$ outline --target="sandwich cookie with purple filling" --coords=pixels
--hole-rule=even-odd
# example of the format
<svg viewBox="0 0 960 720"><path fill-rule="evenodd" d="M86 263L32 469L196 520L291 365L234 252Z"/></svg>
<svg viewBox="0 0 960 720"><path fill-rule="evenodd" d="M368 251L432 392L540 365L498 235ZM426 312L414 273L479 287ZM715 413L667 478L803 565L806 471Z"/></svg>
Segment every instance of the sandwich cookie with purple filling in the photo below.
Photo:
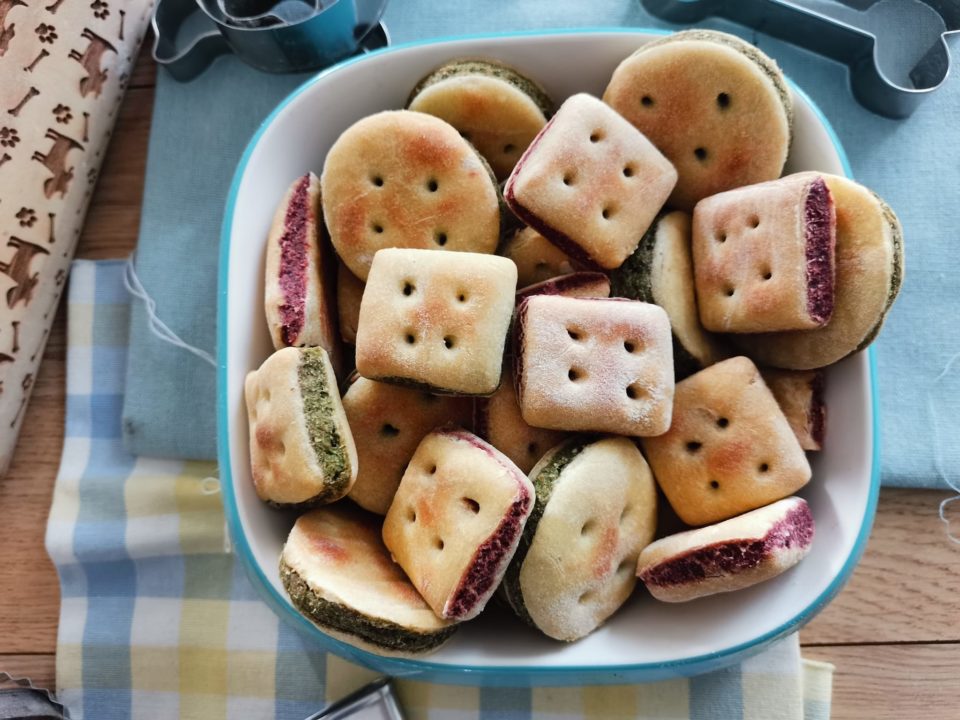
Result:
<svg viewBox="0 0 960 720"><path fill-rule="evenodd" d="M536 503L520 544L502 584L508 602L520 618L552 638L570 642L590 634L622 606L635 588L637 560L642 549L654 539L657 515L656 490L652 474L635 444L624 437L611 437L593 440L578 436L547 452L530 474L536 493Z"/></svg>
<svg viewBox="0 0 960 720"><path fill-rule="evenodd" d="M435 650L453 634L457 625L436 616L391 557L380 536L379 518L347 504L311 510L297 519L282 550L280 561L280 577L284 588L297 609L326 633L351 645L382 655L418 655Z"/></svg>
<svg viewBox="0 0 960 720"><path fill-rule="evenodd" d="M810 551L814 534L814 520L807 504L802 498L790 497L717 524L664 537L649 545L640 554L636 573L654 597L665 602L683 602L710 595L746 588L777 576L799 563Z"/></svg>
<svg viewBox="0 0 960 720"><path fill-rule="evenodd" d="M255 371L248 373L245 382L245 399L248 412L252 478L259 498L279 507L296 506L300 507L332 502L341 498L349 492L357 476L357 451L341 402L335 375L326 351L319 347L309 348L285 348L274 353Z"/></svg>
<svg viewBox="0 0 960 720"><path fill-rule="evenodd" d="M426 436L411 459L383 525L383 538L392 555L436 614L445 619L464 621L479 615L496 589L515 551L525 524L534 504L534 490L529 480L505 455L475 435L461 430L440 430Z"/></svg>
<svg viewBox="0 0 960 720"><path fill-rule="evenodd" d="M525 287L558 276L572 273L577 269L569 256L535 230L528 227L522 227L504 242L498 252L515 263L518 271L518 287Z"/></svg>
<svg viewBox="0 0 960 720"><path fill-rule="evenodd" d="M827 411L825 399L826 372L822 370L801 371L781 370L768 368L761 371L762 376L788 421L802 448L808 451L817 451L822 449L826 430L826 419Z"/></svg>

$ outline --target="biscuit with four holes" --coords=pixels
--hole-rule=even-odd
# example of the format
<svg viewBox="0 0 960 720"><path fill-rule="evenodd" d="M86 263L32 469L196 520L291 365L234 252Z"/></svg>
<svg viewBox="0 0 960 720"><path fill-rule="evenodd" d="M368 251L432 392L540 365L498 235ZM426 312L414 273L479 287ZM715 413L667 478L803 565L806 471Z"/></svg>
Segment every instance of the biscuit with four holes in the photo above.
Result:
<svg viewBox="0 0 960 720"><path fill-rule="evenodd" d="M337 282L337 305L341 338L344 342L352 345L356 343L356 331L359 319L359 311L365 285L363 281L352 274L341 261L338 265Z"/></svg>
<svg viewBox="0 0 960 720"><path fill-rule="evenodd" d="M592 441L579 436L550 451L530 473L536 492L535 507L525 527L521 542L504 578L505 597L519 617L551 638L570 642L590 634L622 606L635 588L637 559L642 549L654 539L657 517L657 496L652 474L636 445L627 438L610 437Z"/></svg>
<svg viewBox="0 0 960 720"><path fill-rule="evenodd" d="M321 178L324 215L334 248L347 267L359 278L365 281L374 255L380 248L401 247L492 253L498 245L500 229L499 191L489 168L473 147L451 125L430 115L407 111L386 111L363 118L346 130L328 151Z"/></svg>
<svg viewBox="0 0 960 720"><path fill-rule="evenodd" d="M294 181L278 207L268 235L266 249L264 303L266 317L274 348L319 346L327 350L336 369L340 369L340 344L338 338L333 286L333 265L335 259L327 238L320 207L320 182L315 175L309 173Z"/></svg>
<svg viewBox="0 0 960 720"><path fill-rule="evenodd" d="M471 619L480 613L498 585L514 553L534 503L534 490L529 480L507 457L478 437L465 431L446 430L433 432L424 438L410 462L383 525L383 539L395 559L436 614L442 618L460 621Z"/></svg>
<svg viewBox="0 0 960 720"><path fill-rule="evenodd" d="M891 208L874 192L850 179L831 175L822 175L833 196L836 214L835 291L833 312L830 321L820 329L730 336L740 350L762 365L801 370L820 368L830 365L869 346L876 337L900 290L904 272L903 233L899 220Z"/></svg>
<svg viewBox="0 0 960 720"><path fill-rule="evenodd" d="M525 473L528 473L547 451L568 437L564 432L532 427L523 420L517 398L511 370L505 367L500 387L490 398L478 400L476 404L476 429L478 434L503 453Z"/></svg>
<svg viewBox="0 0 960 720"><path fill-rule="evenodd" d="M379 517L342 503L306 513L297 519L282 550L280 561L280 579L294 606L326 633L355 646L381 654L415 655L435 650L456 631L456 625L437 617L391 558L381 539Z"/></svg>
<svg viewBox="0 0 960 720"><path fill-rule="evenodd" d="M569 256L532 228L525 227L520 229L504 243L498 253L514 261L518 270L518 286L522 288L554 277L572 273L576 268Z"/></svg>
<svg viewBox="0 0 960 720"><path fill-rule="evenodd" d="M786 418L753 363L745 357L736 357L716 364L678 383L675 389L672 424L666 434L642 440L645 453L659 485L676 514L687 524L697 526L721 521L786 497L805 485L811 477L810 465Z"/></svg>
<svg viewBox="0 0 960 720"><path fill-rule="evenodd" d="M667 204L689 212L700 199L733 188L774 179L781 175L789 151L793 110L791 94L777 64L754 46L730 34L698 29L675 33L644 45L617 67L603 96L604 101L647 136L673 164L680 176Z"/></svg>
<svg viewBox="0 0 960 720"><path fill-rule="evenodd" d="M654 597L665 602L683 602L710 595L742 589L778 576L801 561L811 549L814 533L814 520L807 504L802 498L790 497L717 524L664 537L649 545L640 553L637 574Z"/></svg>
<svg viewBox="0 0 960 720"><path fill-rule="evenodd" d="M615 269L635 250L639 241L665 202L677 180L676 170L651 142L603 102L585 93L570 97L525 152L505 185L503 198L514 213L576 261L593 269Z"/></svg>
<svg viewBox="0 0 960 720"><path fill-rule="evenodd" d="M470 423L473 409L470 399L434 395L423 391L375 381L357 376L347 389L341 401L353 435L358 455L358 474L348 497L362 507L381 515L386 514L407 465L420 442L429 432L444 425L464 426Z"/></svg>
<svg viewBox="0 0 960 720"><path fill-rule="evenodd" d="M357 335L356 361L358 373L367 378L410 385L446 394L489 395L496 390L499 383L506 335L512 316L516 286L516 265L500 256L411 249L386 249L377 252L362 299Z"/></svg>
<svg viewBox="0 0 960 720"><path fill-rule="evenodd" d="M248 373L245 382L245 397L248 414L252 478L259 498L276 506L305 506L338 500L349 492L356 478L358 462L356 448L341 402L333 369L326 352L321 347L309 348L285 348L274 353L255 371Z"/></svg>
<svg viewBox="0 0 960 720"><path fill-rule="evenodd" d="M679 211L673 211L659 217L644 236L634 254L610 275L611 295L652 303L663 307L669 317L673 337L675 379L680 380L730 355L718 337L704 330L698 312L691 254L691 222L689 214Z"/></svg>
<svg viewBox="0 0 960 720"><path fill-rule="evenodd" d="M803 173L718 194L700 201L694 210L692 249L700 317L705 328L716 332L748 333L820 328L830 320L834 305L834 257L836 237L836 213L830 190L821 175Z"/></svg>
<svg viewBox="0 0 960 720"><path fill-rule="evenodd" d="M409 110L430 114L448 122L485 157L499 181L507 177L525 149L545 124L554 107L552 100L535 81L500 63L487 60L460 59L446 63L423 78L413 90L407 105Z"/></svg>
<svg viewBox="0 0 960 720"><path fill-rule="evenodd" d="M824 370L796 371L767 368L760 371L764 380L770 389L804 450L817 451L822 449L826 428L826 415L825 392L826 374Z"/></svg>
<svg viewBox="0 0 960 720"><path fill-rule="evenodd" d="M663 309L655 305L622 299L569 298L555 295L535 295L524 300L518 308L515 335L515 380L523 419L532 426L562 430L606 432L634 436L657 435L666 431L670 425L674 386L670 323Z"/></svg>

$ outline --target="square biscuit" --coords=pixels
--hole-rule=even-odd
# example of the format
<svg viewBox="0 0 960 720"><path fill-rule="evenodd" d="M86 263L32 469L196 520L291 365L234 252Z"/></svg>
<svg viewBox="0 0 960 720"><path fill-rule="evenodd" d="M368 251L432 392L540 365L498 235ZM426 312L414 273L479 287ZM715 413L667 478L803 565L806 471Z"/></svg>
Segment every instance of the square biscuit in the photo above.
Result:
<svg viewBox="0 0 960 720"><path fill-rule="evenodd" d="M428 434L418 447L406 470L383 525L383 539L395 559L436 614L444 619L467 620L478 615L498 585L515 551L534 503L534 491L531 482L508 458L475 435L461 430L441 430Z"/></svg>
<svg viewBox="0 0 960 720"><path fill-rule="evenodd" d="M761 371L764 381L770 389L804 450L815 451L821 450L825 434L827 411L825 401L826 372L822 369L803 371L766 368Z"/></svg>
<svg viewBox="0 0 960 720"><path fill-rule="evenodd" d="M521 302L516 323L515 380L523 419L532 426L560 430L607 432L635 436L659 435L670 427L674 387L672 344L669 320L664 310L656 305L622 299L572 298L554 295L535 295Z"/></svg>
<svg viewBox="0 0 960 720"><path fill-rule="evenodd" d="M522 156L506 184L504 192L505 200L515 214L575 260L588 267L610 269L618 267L636 248L640 239L664 204L677 181L677 171L647 138L616 112L599 100L586 94L577 94L567 100Z"/></svg>
<svg viewBox="0 0 960 720"><path fill-rule="evenodd" d="M660 487L678 516L686 523L697 526L718 522L768 504L792 494L807 483L812 475L810 465L787 420L754 364L746 357L735 357L705 369L677 384L674 399L673 420L668 432L658 437L643 439L645 453Z"/></svg>
<svg viewBox="0 0 960 720"><path fill-rule="evenodd" d="M471 253L392 248L379 251L375 256L362 298L356 340L356 363L359 374L367 378L417 386L440 394L489 395L498 388L505 342L513 310L517 271L513 262L503 257Z"/></svg>
<svg viewBox="0 0 960 720"><path fill-rule="evenodd" d="M747 333L813 329L826 325L832 315L834 302L834 257L836 237L836 216L832 196L822 177L810 172L723 192L700 201L694 209L692 249L699 312L703 327L714 332Z"/></svg>

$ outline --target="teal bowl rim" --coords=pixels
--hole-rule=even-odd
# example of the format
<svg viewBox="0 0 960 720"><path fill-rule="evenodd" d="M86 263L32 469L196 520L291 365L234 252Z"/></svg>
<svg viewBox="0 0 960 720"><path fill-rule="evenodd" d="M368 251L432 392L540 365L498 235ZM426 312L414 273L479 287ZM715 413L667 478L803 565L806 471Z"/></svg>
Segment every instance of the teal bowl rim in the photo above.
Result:
<svg viewBox="0 0 960 720"><path fill-rule="evenodd" d="M691 676L722 668L759 652L768 645L803 626L833 599L848 580L862 555L872 528L880 488L879 408L875 352L872 347L867 349L871 400L872 432L871 482L866 508L854 546L843 567L828 587L802 611L778 627L756 638L721 651L670 662L596 666L480 666L439 664L425 660L385 657L360 649L329 636L295 610L273 586L257 564L241 527L233 484L229 449L226 376L227 344L228 270L233 219L238 191L250 157L266 129L291 102L320 79L369 57L422 46L454 41L579 34L671 34L661 29L607 27L477 34L439 38L396 45L346 60L319 73L289 94L261 124L247 145L235 171L228 195L222 227L218 274L217 389L218 457L225 514L233 544L251 581L271 608L283 619L319 643L327 650L347 659L388 674L455 684L509 686L606 684L655 681L680 676ZM805 92L788 79L791 88L808 103L826 130L840 159L846 176L853 177L849 161L837 134L822 111Z"/></svg>

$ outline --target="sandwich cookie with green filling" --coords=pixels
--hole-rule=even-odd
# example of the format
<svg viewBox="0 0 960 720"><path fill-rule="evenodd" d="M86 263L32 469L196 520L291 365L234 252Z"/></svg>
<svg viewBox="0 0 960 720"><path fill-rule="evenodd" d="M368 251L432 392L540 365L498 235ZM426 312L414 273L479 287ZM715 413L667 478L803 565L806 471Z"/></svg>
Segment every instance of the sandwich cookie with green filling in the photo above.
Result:
<svg viewBox="0 0 960 720"><path fill-rule="evenodd" d="M826 325L818 329L729 336L739 349L759 364L788 369L804 370L825 367L865 348L873 342L901 287L904 268L903 234L899 220L891 208L874 192L845 177L821 174L834 199L836 218L835 272L832 316Z"/></svg>
<svg viewBox="0 0 960 720"><path fill-rule="evenodd" d="M515 70L498 62L476 59L458 59L444 64L423 78L412 91L407 104L407 109L435 116L449 123L485 157L499 180L505 179L529 144L546 123L554 108L554 103L539 84Z"/></svg>
<svg viewBox="0 0 960 720"><path fill-rule="evenodd" d="M508 602L520 618L556 640L573 641L588 635L620 608L633 591L636 582L635 569L641 550L653 540L656 528L657 508L655 482L648 466L635 444L624 437L591 438L578 436L552 449L537 463L530 475L536 491L536 502L517 551L504 579L503 587Z"/></svg>
<svg viewBox="0 0 960 720"><path fill-rule="evenodd" d="M686 30L645 44L616 68L602 99L639 129L675 165L679 178L667 204L671 207L690 211L699 200L725 190L779 178L786 161L791 141L792 99L784 77L774 61L752 45L735 36L711 30Z"/></svg>
<svg viewBox="0 0 960 720"><path fill-rule="evenodd" d="M660 216L643 237L637 249L623 264L610 275L611 295L656 304L663 308L669 317L672 332L675 376L678 381L730 355L720 339L703 328L699 319L691 253L691 222L689 214L679 211L674 211Z"/></svg>
<svg viewBox="0 0 960 720"><path fill-rule="evenodd" d="M326 633L352 645L382 655L413 655L434 651L453 634L457 625L436 616L391 557L381 539L379 518L347 504L315 509L298 518L283 548L280 559L280 579L294 606Z"/></svg>
<svg viewBox="0 0 960 720"><path fill-rule="evenodd" d="M349 492L357 476L357 454L353 439L341 402L336 378L327 353L321 347L308 348L285 348L274 353L255 371L248 373L245 382L245 396L249 419L251 466L254 485L260 499L277 506L305 506L336 501Z"/></svg>

